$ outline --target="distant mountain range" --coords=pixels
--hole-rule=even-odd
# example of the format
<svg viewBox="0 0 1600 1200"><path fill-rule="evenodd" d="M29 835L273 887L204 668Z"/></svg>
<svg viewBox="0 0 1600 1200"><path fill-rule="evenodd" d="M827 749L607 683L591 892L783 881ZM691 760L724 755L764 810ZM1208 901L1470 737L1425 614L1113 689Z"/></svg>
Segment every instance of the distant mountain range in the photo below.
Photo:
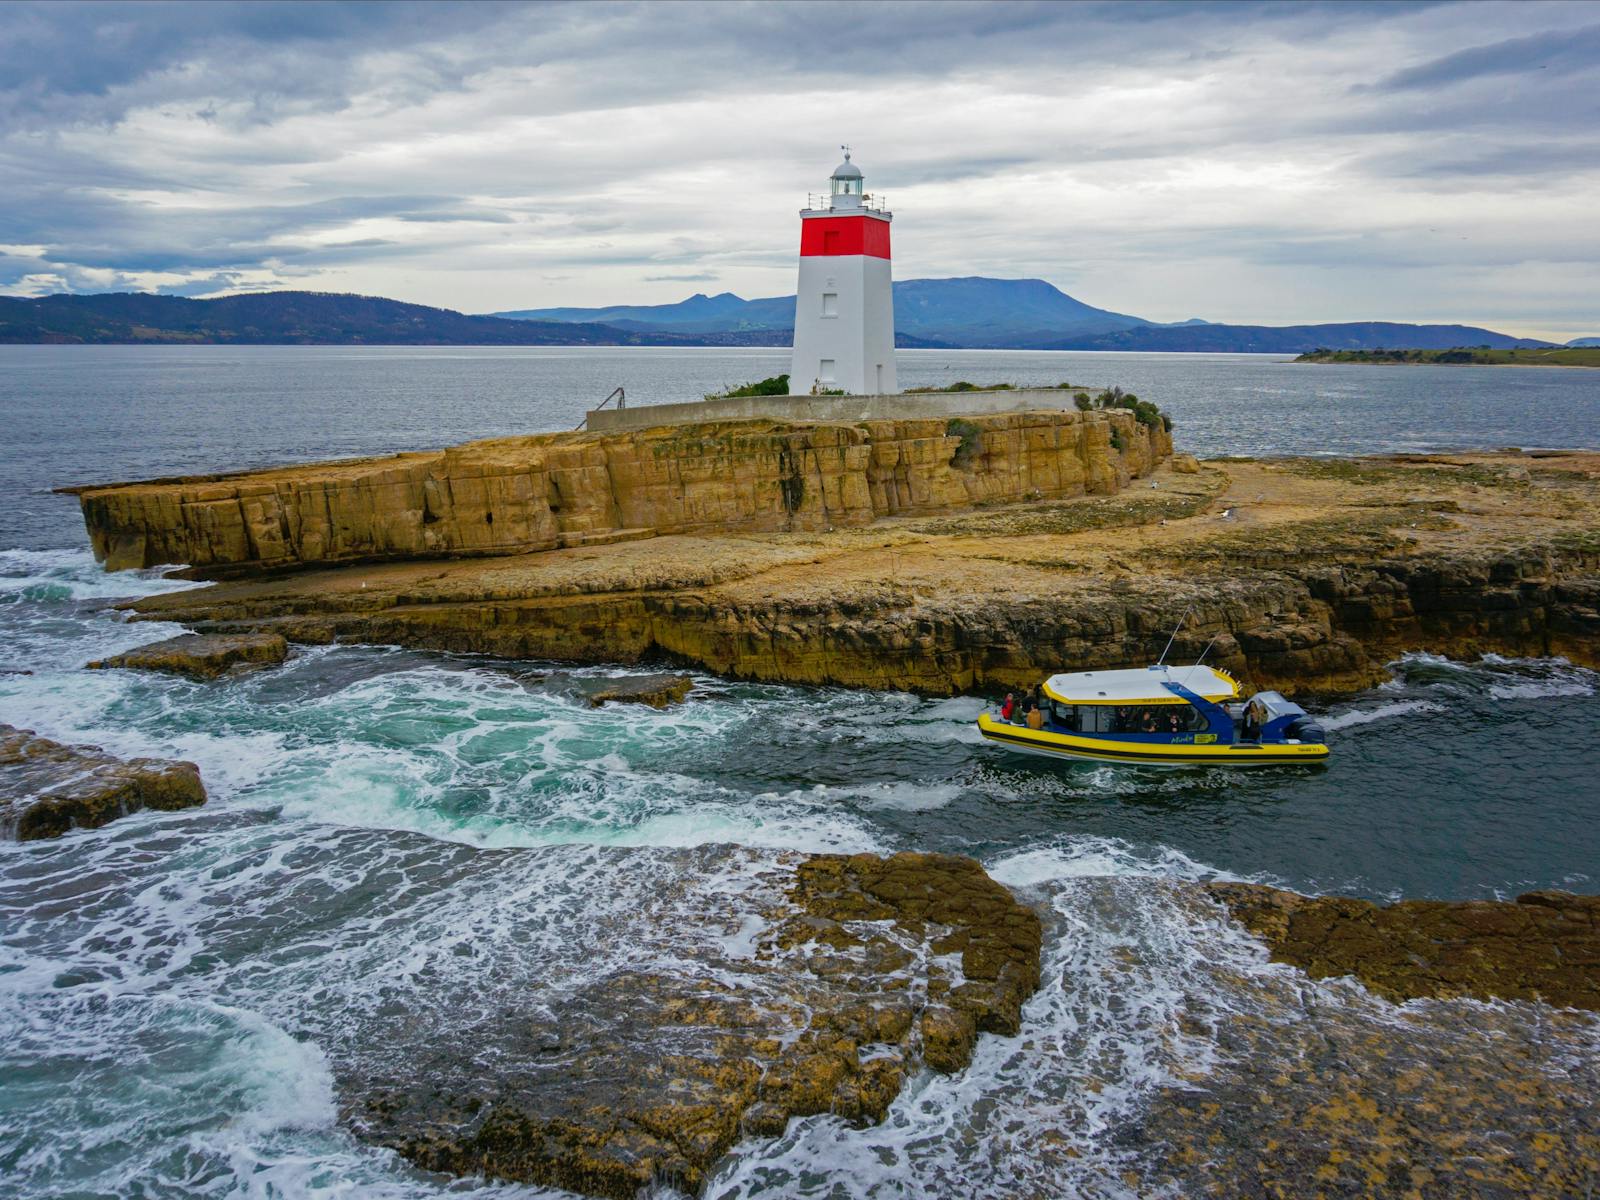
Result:
<svg viewBox="0 0 1600 1200"><path fill-rule="evenodd" d="M1497 348L1548 346L1552 344L1465 325L1416 325L1376 322L1283 326L1225 325L1194 318L1180 323L1161 323L1088 305L1037 279L962 278L904 280L893 284L896 332L945 348L1300 353L1314 348L1341 349L1405 348L1440 349L1479 344ZM699 294L672 305L514 310L492 315L517 320L596 322L640 332L672 332L693 337L766 331L786 345L791 340L794 296L745 300L729 292L713 296Z"/></svg>
<svg viewBox="0 0 1600 1200"><path fill-rule="evenodd" d="M638 346L775 345L778 335L764 330L684 333L667 326L608 324L579 320L510 320L358 295L284 291L202 300L134 293L50 296L31 299L0 298L0 343L399 345L557 345ZM914 347L932 344L909 336L896 343Z"/></svg>
<svg viewBox="0 0 1600 1200"><path fill-rule="evenodd" d="M287 290L204 300L131 293L0 299L0 343L440 345L787 346L792 338L793 296L746 300L732 294L697 295L674 305L525 310L477 316L381 298ZM1169 325L1089 306L1043 281L970 278L907 280L893 285L899 347L1020 349L1300 353L1315 349L1445 349L1464 346L1543 347L1553 344L1463 325L1413 325L1377 322L1286 326L1236 326L1194 319ZM1600 339L1582 338L1573 346L1600 344Z"/></svg>
<svg viewBox="0 0 1600 1200"><path fill-rule="evenodd" d="M0 298L0 343L156 343L456 345L662 345L700 344L676 337L579 322L534 321L523 323L370 297L293 291L252 294L206 300L128 293L50 296L28 300Z"/></svg>

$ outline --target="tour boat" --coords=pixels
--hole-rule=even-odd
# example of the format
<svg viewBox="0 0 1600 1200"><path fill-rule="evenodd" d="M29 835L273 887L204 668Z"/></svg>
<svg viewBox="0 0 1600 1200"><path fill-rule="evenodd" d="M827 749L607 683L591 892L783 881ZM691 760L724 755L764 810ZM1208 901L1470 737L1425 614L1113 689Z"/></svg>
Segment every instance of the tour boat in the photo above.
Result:
<svg viewBox="0 0 1600 1200"><path fill-rule="evenodd" d="M1002 719L999 710L985 712L977 719L980 735L1009 749L1051 757L1149 765L1198 765L1239 766L1310 764L1322 762L1329 754L1322 728L1300 707L1273 691L1259 691L1242 703L1238 683L1224 671L1205 666L1172 667L1159 664L1145 668L1054 674L1043 683L1039 718L1028 718L1031 699L1020 697L1010 720Z"/></svg>

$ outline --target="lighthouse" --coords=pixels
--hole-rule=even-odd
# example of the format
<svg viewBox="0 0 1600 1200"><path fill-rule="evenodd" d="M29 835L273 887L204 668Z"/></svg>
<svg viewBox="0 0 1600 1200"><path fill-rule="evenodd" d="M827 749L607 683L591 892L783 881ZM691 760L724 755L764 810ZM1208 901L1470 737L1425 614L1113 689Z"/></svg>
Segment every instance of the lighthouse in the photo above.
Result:
<svg viewBox="0 0 1600 1200"><path fill-rule="evenodd" d="M795 394L838 390L850 394L882 394L898 392L896 381L890 243L891 214L863 191L864 177L845 146L844 160L833 172L827 197L811 199L801 215L801 238L790 389Z"/></svg>

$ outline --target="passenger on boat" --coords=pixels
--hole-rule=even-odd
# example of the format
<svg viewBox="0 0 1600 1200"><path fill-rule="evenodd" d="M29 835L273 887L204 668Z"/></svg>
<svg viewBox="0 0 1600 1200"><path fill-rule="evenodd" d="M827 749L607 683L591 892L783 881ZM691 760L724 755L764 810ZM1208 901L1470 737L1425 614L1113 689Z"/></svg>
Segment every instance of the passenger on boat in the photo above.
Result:
<svg viewBox="0 0 1600 1200"><path fill-rule="evenodd" d="M1040 708L1035 705L1028 710L1026 717L1026 723L1029 729L1039 730L1043 728L1044 724L1044 717Z"/></svg>
<svg viewBox="0 0 1600 1200"><path fill-rule="evenodd" d="M1125 707L1119 707L1116 711L1113 723L1113 732L1132 732L1136 727L1130 710Z"/></svg>
<svg viewBox="0 0 1600 1200"><path fill-rule="evenodd" d="M1245 708L1243 723L1243 738L1247 741L1259 741L1261 729L1261 706L1253 699Z"/></svg>
<svg viewBox="0 0 1600 1200"><path fill-rule="evenodd" d="M1181 723L1178 713L1175 711L1169 714L1168 727L1168 732L1175 734L1181 732Z"/></svg>
<svg viewBox="0 0 1600 1200"><path fill-rule="evenodd" d="M1158 732L1156 716L1152 710L1147 709L1143 711L1141 725L1141 731L1145 733L1154 733Z"/></svg>
<svg viewBox="0 0 1600 1200"><path fill-rule="evenodd" d="M1002 721L1010 722L1016 707L1014 695L1008 692L1000 709L999 716Z"/></svg>

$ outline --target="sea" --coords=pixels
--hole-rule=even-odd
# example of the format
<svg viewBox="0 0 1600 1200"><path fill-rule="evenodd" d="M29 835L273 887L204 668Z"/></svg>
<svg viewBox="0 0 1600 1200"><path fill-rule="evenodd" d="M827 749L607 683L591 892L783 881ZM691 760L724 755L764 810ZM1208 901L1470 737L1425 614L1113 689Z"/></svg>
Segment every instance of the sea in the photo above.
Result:
<svg viewBox="0 0 1600 1200"><path fill-rule="evenodd" d="M589 709L542 680L565 667L361 645L303 648L281 668L209 683L82 666L179 629L124 621L116 601L195 585L151 571L104 574L91 557L75 504L52 487L442 446L475 438L568 428L618 385L630 406L687 399L786 370L787 352L763 349L58 347L0 347L0 720L59 740L198 762L211 798L200 810L135 816L50 842L0 842L0 1197L552 1197L550 1189L430 1175L352 1137L340 1120L337 1064L395 999L466 994L501 967L525 982L516 1002L537 1008L540 987L578 989L638 955L714 972L716 951L695 930L741 927L740 872L694 873L692 851L728 844L759 866L799 852L933 850L971 855L1043 914L1046 974L1016 1038L985 1035L969 1070L914 1078L881 1125L858 1129L824 1114L736 1146L705 1189L709 1197L1140 1196L1141 1147L1129 1134L1164 1091L1230 1071L1229 1022L1282 1020L1289 970L1180 885L1223 878L1380 900L1509 898L1532 888L1600 889L1600 798L1589 753L1600 737L1600 678L1560 659L1404 657L1373 691L1316 706L1336 748L1331 766L1255 774L1054 764L1011 756L974 736L981 701L725 681L707 675L682 707ZM1277 356L900 351L901 386L955 382L1122 386L1172 413L1178 447L1204 455L1338 454L1496 447L1600 447L1600 373L1572 369L1298 365ZM1359 1022L1383 1020L1355 985L1292 976L1293 1005ZM1422 1014L1481 1015L1543 1029L1535 1006L1460 1001L1407 1006ZM1600 1069L1600 1026L1565 1035L1565 1054ZM1202 1030L1184 1015L1198 994L1212 1013Z"/></svg>

